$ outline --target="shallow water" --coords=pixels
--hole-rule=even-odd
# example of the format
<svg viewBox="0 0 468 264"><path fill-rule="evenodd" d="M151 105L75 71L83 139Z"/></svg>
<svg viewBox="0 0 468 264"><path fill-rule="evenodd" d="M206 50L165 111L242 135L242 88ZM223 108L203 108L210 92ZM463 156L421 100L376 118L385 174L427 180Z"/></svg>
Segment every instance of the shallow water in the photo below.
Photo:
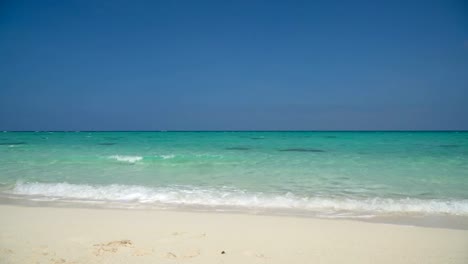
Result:
<svg viewBox="0 0 468 264"><path fill-rule="evenodd" d="M468 132L5 132L0 134L0 193L2 197L46 201L75 202L115 205L131 208L163 208L192 207L207 210L272 211L319 215L329 217L376 217L402 215L428 216L468 216Z"/></svg>

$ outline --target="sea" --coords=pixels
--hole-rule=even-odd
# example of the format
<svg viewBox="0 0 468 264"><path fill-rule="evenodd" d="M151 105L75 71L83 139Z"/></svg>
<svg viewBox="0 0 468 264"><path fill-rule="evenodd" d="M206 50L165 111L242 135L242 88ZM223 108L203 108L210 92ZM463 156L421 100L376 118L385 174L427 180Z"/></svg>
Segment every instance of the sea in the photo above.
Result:
<svg viewBox="0 0 468 264"><path fill-rule="evenodd" d="M307 216L331 218L390 219L402 218L429 219L456 218L467 224L468 217L468 132L458 131L437 132L385 131L352 131L346 132L324 131L226 131L206 132L146 131L124 132L6 132L0 133L0 202L7 203L37 204L135 209L186 210Z"/></svg>

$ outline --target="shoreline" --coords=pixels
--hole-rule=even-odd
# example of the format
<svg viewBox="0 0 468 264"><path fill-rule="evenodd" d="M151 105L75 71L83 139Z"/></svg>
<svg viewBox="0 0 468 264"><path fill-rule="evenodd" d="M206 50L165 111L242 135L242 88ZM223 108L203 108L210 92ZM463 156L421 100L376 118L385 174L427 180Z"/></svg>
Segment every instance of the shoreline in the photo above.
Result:
<svg viewBox="0 0 468 264"><path fill-rule="evenodd" d="M468 216L452 215L414 215L409 214L393 215L379 215L368 217L345 215L341 216L333 215L321 215L316 212L307 212L291 210L253 210L249 210L237 208L214 208L191 206L175 206L167 205L164 207L155 206L129 207L127 203L109 202L96 203L92 202L59 200L53 201L6 197L0 195L0 206L39 207L82 209L101 210L145 211L168 212L196 213L209 214L233 214L258 216L285 217L326 220L341 220L362 222L369 223L397 225L461 230L468 230Z"/></svg>
<svg viewBox="0 0 468 264"><path fill-rule="evenodd" d="M0 209L0 263L204 263L405 263L468 263L468 230L463 230L410 226L336 219L324 219L284 216L251 215L247 214L193 212L146 210L138 210L47 207L32 207L1 204Z"/></svg>

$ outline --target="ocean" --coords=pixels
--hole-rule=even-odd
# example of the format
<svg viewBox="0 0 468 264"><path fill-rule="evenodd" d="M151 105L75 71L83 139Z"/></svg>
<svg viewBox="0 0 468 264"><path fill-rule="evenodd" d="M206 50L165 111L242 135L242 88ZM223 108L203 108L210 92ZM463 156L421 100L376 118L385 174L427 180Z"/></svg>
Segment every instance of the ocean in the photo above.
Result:
<svg viewBox="0 0 468 264"><path fill-rule="evenodd" d="M0 196L2 201L27 201L31 203L48 203L127 208L182 209L212 211L231 211L251 213L275 213L333 217L369 218L383 216L455 216L468 217L468 132L331 132L6 132L0 133Z"/></svg>

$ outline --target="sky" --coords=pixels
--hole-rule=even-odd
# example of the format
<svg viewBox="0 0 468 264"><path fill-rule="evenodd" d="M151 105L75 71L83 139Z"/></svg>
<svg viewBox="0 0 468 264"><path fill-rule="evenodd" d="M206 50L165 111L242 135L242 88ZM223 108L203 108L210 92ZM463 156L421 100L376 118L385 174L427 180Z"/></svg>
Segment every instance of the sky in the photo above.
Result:
<svg viewBox="0 0 468 264"><path fill-rule="evenodd" d="M0 0L0 130L468 130L468 2L464 1L273 1L178 1L93 1L87 0L47 1Z"/></svg>

